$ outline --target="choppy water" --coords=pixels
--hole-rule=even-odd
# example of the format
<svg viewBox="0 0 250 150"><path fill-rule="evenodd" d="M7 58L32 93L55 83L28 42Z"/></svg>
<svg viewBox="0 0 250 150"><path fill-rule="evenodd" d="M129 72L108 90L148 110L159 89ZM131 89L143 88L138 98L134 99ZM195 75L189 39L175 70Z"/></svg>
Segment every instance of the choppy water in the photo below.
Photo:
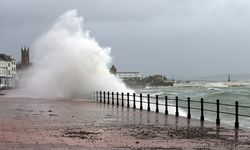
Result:
<svg viewBox="0 0 250 150"><path fill-rule="evenodd" d="M163 98L166 94L170 99L174 99L177 95L181 99L186 100L188 96L192 100L199 101L203 97L205 102L213 102L215 103L218 98L221 103L234 105L237 100L241 106L250 106L250 81L243 81L225 82L197 81L193 81L187 84L175 84L174 87L149 87L145 89L141 89L136 91L138 93L149 94L154 95L158 95ZM235 120L234 115L220 114L221 123L229 125L234 126ZM250 118L244 117L239 117L240 126L243 127L250 128ZM205 120L211 121L215 122L216 118L216 114L211 112L205 112ZM221 111L232 113L235 113L235 108L228 106L220 106ZM239 108L239 114L250 115L250 108ZM200 118L200 110L191 110L192 118ZM216 110L216 105L208 104L204 104L204 108L207 109ZM200 108L200 103L191 103L191 107ZM180 106L187 106L187 102L180 102ZM170 113L174 114L175 109L172 109ZM163 99L158 101L161 103L165 103ZM181 111L187 112L187 110L183 108ZM173 101L169 103L175 103Z"/></svg>

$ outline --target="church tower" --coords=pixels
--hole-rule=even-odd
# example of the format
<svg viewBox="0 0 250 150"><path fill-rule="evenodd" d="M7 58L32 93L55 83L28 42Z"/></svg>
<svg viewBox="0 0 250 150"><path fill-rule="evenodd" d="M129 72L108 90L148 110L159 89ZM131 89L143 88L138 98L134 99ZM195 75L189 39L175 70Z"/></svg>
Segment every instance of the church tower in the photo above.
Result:
<svg viewBox="0 0 250 150"><path fill-rule="evenodd" d="M26 45L24 48L21 48L21 64L24 65L28 65L29 63L29 46L27 49Z"/></svg>

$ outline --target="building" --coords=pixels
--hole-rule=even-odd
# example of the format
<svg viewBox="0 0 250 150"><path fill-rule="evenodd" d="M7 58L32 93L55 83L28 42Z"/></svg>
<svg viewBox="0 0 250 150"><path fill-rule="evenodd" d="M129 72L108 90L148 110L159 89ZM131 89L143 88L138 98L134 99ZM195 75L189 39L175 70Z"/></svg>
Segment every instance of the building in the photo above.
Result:
<svg viewBox="0 0 250 150"><path fill-rule="evenodd" d="M32 64L31 62L30 64L30 56L29 58L30 54L29 53L30 51L29 47L23 46L25 47L21 47L21 62L17 64L17 68L16 83L16 87L21 87L22 85L21 86L22 82L22 78L23 79L28 76L30 68L31 68Z"/></svg>
<svg viewBox="0 0 250 150"><path fill-rule="evenodd" d="M17 78L19 79L26 75L28 69L30 68L32 64L30 62L29 51L30 53L29 48L30 47L22 47L21 50L21 62L17 64L17 75L18 73Z"/></svg>
<svg viewBox="0 0 250 150"><path fill-rule="evenodd" d="M144 88L148 86L172 86L174 85L174 81L171 81L164 76L162 75L156 75L145 77L144 77L138 72L118 72L116 67L113 65L110 69L110 73L114 74L115 75L121 79L122 79L125 84L129 87L135 89L139 89Z"/></svg>
<svg viewBox="0 0 250 150"><path fill-rule="evenodd" d="M19 73L21 71L22 72L29 68L31 65L29 55L29 47L22 47L21 50L21 63L17 64L17 69Z"/></svg>
<svg viewBox="0 0 250 150"><path fill-rule="evenodd" d="M115 76L117 72L117 69L113 64L112 67L110 69L110 73L114 74Z"/></svg>
<svg viewBox="0 0 250 150"><path fill-rule="evenodd" d="M15 87L16 68L16 60L12 58L11 57L11 56L4 54L0 54L0 88L11 88Z"/></svg>
<svg viewBox="0 0 250 150"><path fill-rule="evenodd" d="M29 57L29 47L23 47L25 48L21 48L21 63L24 67L26 64L26 66L30 64Z"/></svg>
<svg viewBox="0 0 250 150"><path fill-rule="evenodd" d="M142 74L141 76L139 72L118 72L116 67L113 65L112 66L110 69L110 73L111 73L124 80L139 80L143 78Z"/></svg>
<svg viewBox="0 0 250 150"><path fill-rule="evenodd" d="M143 76L138 72L117 72L117 74L116 75L120 78L124 80L128 80L126 79L133 80L131 79L135 80L139 80L143 78Z"/></svg>

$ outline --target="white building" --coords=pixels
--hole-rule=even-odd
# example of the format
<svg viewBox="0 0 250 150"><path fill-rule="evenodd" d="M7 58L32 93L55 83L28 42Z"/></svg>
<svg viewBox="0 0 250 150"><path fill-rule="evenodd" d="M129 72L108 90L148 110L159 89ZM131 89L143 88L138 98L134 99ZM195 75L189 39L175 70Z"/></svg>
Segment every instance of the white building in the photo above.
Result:
<svg viewBox="0 0 250 150"><path fill-rule="evenodd" d="M117 68L113 65L112 66L110 69L110 73L111 73L124 80L139 80L143 79L143 78L142 74L141 76L139 72L117 72Z"/></svg>
<svg viewBox="0 0 250 150"><path fill-rule="evenodd" d="M141 76L139 72L116 72L116 76L117 76L122 79L125 80L129 79L130 80L134 79L135 80L139 80L143 78L142 74Z"/></svg>
<svg viewBox="0 0 250 150"><path fill-rule="evenodd" d="M0 54L0 88L11 88L15 87L15 83L16 69L16 60L5 54Z"/></svg>

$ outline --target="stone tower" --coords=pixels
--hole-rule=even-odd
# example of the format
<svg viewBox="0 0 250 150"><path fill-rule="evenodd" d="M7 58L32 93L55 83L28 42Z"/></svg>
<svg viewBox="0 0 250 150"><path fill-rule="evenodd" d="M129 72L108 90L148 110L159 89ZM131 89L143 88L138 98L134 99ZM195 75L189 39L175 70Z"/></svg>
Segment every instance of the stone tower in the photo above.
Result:
<svg viewBox="0 0 250 150"><path fill-rule="evenodd" d="M21 48L21 64L24 65L28 65L29 63L29 47L23 47L25 48Z"/></svg>

